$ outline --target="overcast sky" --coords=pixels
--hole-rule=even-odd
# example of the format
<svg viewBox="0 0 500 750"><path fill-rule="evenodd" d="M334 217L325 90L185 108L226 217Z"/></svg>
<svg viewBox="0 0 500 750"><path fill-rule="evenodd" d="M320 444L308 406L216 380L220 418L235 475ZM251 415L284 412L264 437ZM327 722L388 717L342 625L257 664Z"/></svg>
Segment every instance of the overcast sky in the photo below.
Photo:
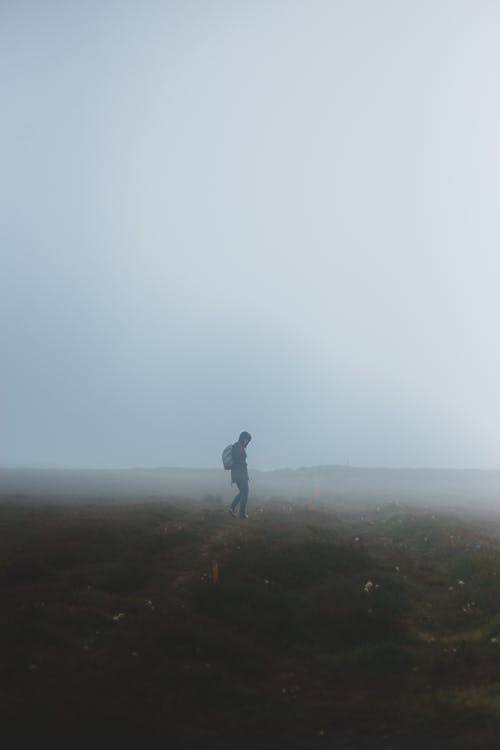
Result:
<svg viewBox="0 0 500 750"><path fill-rule="evenodd" d="M0 308L1 382L0 465L9 466L121 467L170 465L220 466L222 449L244 429L252 432L248 464L260 468L328 464L500 468L500 43L500 4L495 0L171 0L0 0Z"/></svg>

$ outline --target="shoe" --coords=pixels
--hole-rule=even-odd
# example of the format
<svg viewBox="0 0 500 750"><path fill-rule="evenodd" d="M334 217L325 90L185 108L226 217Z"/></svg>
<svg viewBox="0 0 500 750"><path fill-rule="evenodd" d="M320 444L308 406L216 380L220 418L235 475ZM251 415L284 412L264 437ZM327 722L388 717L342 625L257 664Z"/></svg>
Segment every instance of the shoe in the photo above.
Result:
<svg viewBox="0 0 500 750"><path fill-rule="evenodd" d="M230 507L228 510L228 511L233 517L237 517L237 515L234 510Z"/></svg>
<svg viewBox="0 0 500 750"><path fill-rule="evenodd" d="M249 517L246 513L241 515L238 517L241 519L248 519Z"/></svg>

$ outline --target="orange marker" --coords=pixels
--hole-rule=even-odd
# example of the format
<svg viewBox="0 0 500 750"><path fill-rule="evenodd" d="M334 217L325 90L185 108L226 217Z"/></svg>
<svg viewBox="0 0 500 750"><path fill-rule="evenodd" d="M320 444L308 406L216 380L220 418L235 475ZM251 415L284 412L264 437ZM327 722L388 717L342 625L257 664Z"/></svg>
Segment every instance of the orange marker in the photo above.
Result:
<svg viewBox="0 0 500 750"><path fill-rule="evenodd" d="M213 562L212 560L212 575L213 583L214 585L218 584L219 580L219 568L218 563L215 559Z"/></svg>
<svg viewBox="0 0 500 750"><path fill-rule="evenodd" d="M311 499L312 498L308 497L308 510L311 511L312 509L312 504Z"/></svg>

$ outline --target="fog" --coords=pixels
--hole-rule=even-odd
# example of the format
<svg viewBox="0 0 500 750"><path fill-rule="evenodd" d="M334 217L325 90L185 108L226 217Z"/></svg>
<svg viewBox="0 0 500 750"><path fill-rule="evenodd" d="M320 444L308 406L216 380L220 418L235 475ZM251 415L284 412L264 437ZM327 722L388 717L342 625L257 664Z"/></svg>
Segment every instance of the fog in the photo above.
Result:
<svg viewBox="0 0 500 750"><path fill-rule="evenodd" d="M0 2L0 131L1 375L0 465L6 467L220 467L221 450L245 429L254 435L248 450L250 469L331 465L500 469L499 243L500 239L500 102L498 93L500 6L493 1L388 2L272 1L16 2Z"/></svg>

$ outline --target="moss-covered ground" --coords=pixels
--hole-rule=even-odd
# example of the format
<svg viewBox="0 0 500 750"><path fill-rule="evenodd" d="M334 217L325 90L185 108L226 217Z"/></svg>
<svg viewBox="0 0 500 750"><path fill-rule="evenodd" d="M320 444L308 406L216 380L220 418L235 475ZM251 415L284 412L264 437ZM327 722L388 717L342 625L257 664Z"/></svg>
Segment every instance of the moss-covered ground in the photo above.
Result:
<svg viewBox="0 0 500 750"><path fill-rule="evenodd" d="M456 750L498 747L500 735L500 526L495 520L466 520L430 509L418 510L398 505L308 510L305 503L254 503L250 520L232 519L215 497L203 502L159 501L131 504L109 503L47 504L4 500L0 505L0 627L2 731L4 748L25 748L49 742L52 748L206 748L225 750L347 748L354 750L419 750L423 747Z"/></svg>

